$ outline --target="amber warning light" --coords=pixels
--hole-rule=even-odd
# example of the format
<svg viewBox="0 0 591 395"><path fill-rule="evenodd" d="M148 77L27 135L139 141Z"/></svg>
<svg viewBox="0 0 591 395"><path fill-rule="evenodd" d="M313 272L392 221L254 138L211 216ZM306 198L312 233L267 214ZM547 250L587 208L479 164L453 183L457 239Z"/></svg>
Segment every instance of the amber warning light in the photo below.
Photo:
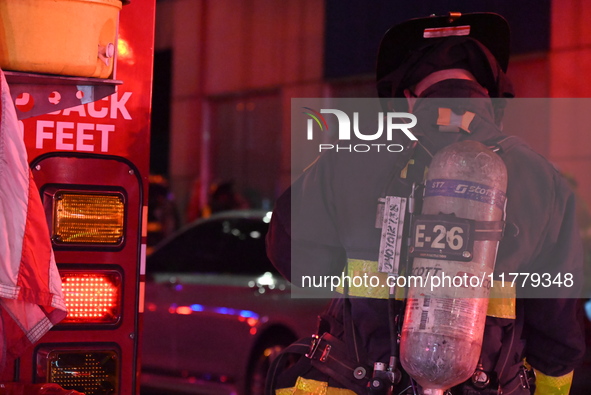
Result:
<svg viewBox="0 0 591 395"><path fill-rule="evenodd" d="M119 394L120 369L119 364L119 351L112 349L95 349L91 348L84 350L63 349L49 345L39 348L37 355L37 382L46 382L59 384L65 389L78 391L88 395L115 395Z"/></svg>
<svg viewBox="0 0 591 395"><path fill-rule="evenodd" d="M60 323L65 324L115 324L119 321L121 314L120 303L121 305L121 275L117 272L73 272L62 272L61 276L62 280L62 286L68 312L67 317Z"/></svg>
<svg viewBox="0 0 591 395"><path fill-rule="evenodd" d="M120 193L100 193L66 192L60 191L54 195L53 214L53 241L57 244L77 244L118 245L122 243L124 235L124 196Z"/></svg>

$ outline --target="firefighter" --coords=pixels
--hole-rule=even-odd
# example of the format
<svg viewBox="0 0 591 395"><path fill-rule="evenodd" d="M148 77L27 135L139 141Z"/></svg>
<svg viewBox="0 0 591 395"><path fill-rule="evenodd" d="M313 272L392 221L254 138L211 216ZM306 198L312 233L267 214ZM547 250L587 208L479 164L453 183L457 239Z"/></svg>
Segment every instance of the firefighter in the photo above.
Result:
<svg viewBox="0 0 591 395"><path fill-rule="evenodd" d="M303 286L303 276L367 275L380 277L377 264L382 231L375 226L378 200L386 195L409 197L421 182L432 158L437 152L454 143L467 140L479 141L500 155L507 169L508 178L505 229L496 257L495 280L503 273L568 273L572 292L581 286L583 259L575 218L574 196L567 183L554 167L520 140L503 134L502 122L505 99L513 96L512 86L506 75L509 58L509 27L501 16L489 12L416 19L394 26L383 38L378 55L377 74L378 93L389 110L411 112L419 120L412 132L419 139L417 144L402 134L391 138L407 148L398 154L383 152L367 155L350 152L326 151L277 201L267 238L267 253L277 269L295 285ZM452 394L568 394L573 371L584 355L584 338L578 300L549 290L535 294L510 290L489 303L483 343L473 377L451 389ZM318 336L292 345L287 351L305 354L294 366L278 375L273 369L268 389L275 388L281 394L296 391L319 393L379 393L380 381L371 379L386 377L387 387L393 385L395 394L421 391L403 372L397 360L401 302L392 300L387 288L349 285L340 291L348 297L335 298L320 322ZM385 375L378 373L389 364L391 372Z"/></svg>

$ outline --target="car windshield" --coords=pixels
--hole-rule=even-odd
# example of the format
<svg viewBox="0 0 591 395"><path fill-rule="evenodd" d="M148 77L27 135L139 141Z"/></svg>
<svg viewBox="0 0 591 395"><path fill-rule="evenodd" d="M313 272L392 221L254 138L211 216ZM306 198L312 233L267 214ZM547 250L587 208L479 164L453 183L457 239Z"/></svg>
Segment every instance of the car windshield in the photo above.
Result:
<svg viewBox="0 0 591 395"><path fill-rule="evenodd" d="M156 250L147 260L147 273L171 272L176 273L258 275L268 272L277 273L267 257L265 250L265 236L269 225L260 218L217 218L199 222L183 230Z"/></svg>

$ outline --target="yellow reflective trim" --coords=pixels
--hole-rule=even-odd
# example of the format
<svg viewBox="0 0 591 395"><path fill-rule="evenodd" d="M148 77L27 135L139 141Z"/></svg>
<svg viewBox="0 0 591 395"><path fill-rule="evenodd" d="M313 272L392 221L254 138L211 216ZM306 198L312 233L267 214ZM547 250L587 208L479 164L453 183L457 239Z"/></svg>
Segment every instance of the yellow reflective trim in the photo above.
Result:
<svg viewBox="0 0 591 395"><path fill-rule="evenodd" d="M487 311L487 315L492 317L514 319L516 318L516 308L515 303L516 293L516 289L505 282L503 287L503 282L494 280L490 290L488 307Z"/></svg>
<svg viewBox="0 0 591 395"><path fill-rule="evenodd" d="M387 285L387 274L378 271L378 262L369 260L348 259L347 272L343 272L343 276L347 276L351 279L348 290L348 295L351 296L372 298L385 299L389 299L389 289ZM378 282L377 287L370 287L370 278L371 276L378 278ZM343 284L335 289L339 293L344 294L344 289ZM345 281L349 282L347 278ZM356 284L362 286L355 286ZM361 279L356 281L355 279Z"/></svg>
<svg viewBox="0 0 591 395"><path fill-rule="evenodd" d="M570 391L571 386L573 377L573 371L562 376L555 377L546 375L539 371L534 369L536 377L536 389L533 395L568 395Z"/></svg>
<svg viewBox="0 0 591 395"><path fill-rule="evenodd" d="M471 133L469 127L476 114L468 111L461 115L453 113L451 109L447 108L438 108L438 118L436 123L439 127L439 130L443 132L458 132L462 129L468 133Z"/></svg>
<svg viewBox="0 0 591 395"><path fill-rule="evenodd" d="M407 163L405 167L401 170L400 177L401 178L405 179L407 178L407 174L409 165L413 165L415 163L414 159L411 158Z"/></svg>
<svg viewBox="0 0 591 395"><path fill-rule="evenodd" d="M326 395L328 387L328 383L316 380L306 379L302 377L298 377L294 390L293 394L298 394L305 395L303 394L318 395Z"/></svg>
<svg viewBox="0 0 591 395"><path fill-rule="evenodd" d="M470 112L466 111L462 117L461 120L461 125L460 127L467 132L470 133L469 127L471 123L475 116L475 113Z"/></svg>
<svg viewBox="0 0 591 395"><path fill-rule="evenodd" d="M327 382L320 381L298 377L295 386L290 388L277 389L275 392L276 395L355 395L355 392L350 390L341 388L329 387Z"/></svg>
<svg viewBox="0 0 591 395"><path fill-rule="evenodd" d="M406 298L406 288L404 287L396 287L395 292L395 299L400 301L404 301Z"/></svg>
<svg viewBox="0 0 591 395"><path fill-rule="evenodd" d="M451 123L451 109L447 108L439 108L438 111L438 117L437 122L436 124L440 126L449 126Z"/></svg>
<svg viewBox="0 0 591 395"><path fill-rule="evenodd" d="M387 281L388 275L378 271L378 262L369 260L348 259L347 272L343 271L343 277L347 276L352 279L348 291L349 296L383 299L389 299L389 290ZM515 319L516 310L515 303L516 292L514 287L507 286L506 281L504 287L501 286L501 282L494 281L490 291L489 301L487 315L493 317L502 318ZM403 300L405 296L405 289L397 286L396 291L396 299ZM379 282L377 287L370 287L370 276L378 278ZM344 294L344 288L341 283L341 286L335 288L336 292ZM355 286L354 278L359 278L357 285L361 286Z"/></svg>

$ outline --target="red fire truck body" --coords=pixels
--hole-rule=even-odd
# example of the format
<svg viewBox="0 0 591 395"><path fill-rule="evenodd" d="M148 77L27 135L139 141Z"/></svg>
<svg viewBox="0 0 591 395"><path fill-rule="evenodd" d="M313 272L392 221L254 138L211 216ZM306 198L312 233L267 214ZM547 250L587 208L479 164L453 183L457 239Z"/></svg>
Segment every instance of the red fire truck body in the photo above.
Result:
<svg viewBox="0 0 591 395"><path fill-rule="evenodd" d="M46 334L11 366L7 366L12 381L23 383L56 383L67 389L73 389L88 395L139 394L139 346L144 287L149 166L149 153L155 7L155 0L135 0L122 7L119 19L115 69L111 78L105 79L59 77L4 69L17 109L17 113L23 128L28 158L44 207L57 266L61 275L68 316ZM46 97L49 103L39 103L39 97ZM27 117L40 111L44 114ZM68 102L77 105L67 108ZM72 103L71 94L77 94Z"/></svg>

